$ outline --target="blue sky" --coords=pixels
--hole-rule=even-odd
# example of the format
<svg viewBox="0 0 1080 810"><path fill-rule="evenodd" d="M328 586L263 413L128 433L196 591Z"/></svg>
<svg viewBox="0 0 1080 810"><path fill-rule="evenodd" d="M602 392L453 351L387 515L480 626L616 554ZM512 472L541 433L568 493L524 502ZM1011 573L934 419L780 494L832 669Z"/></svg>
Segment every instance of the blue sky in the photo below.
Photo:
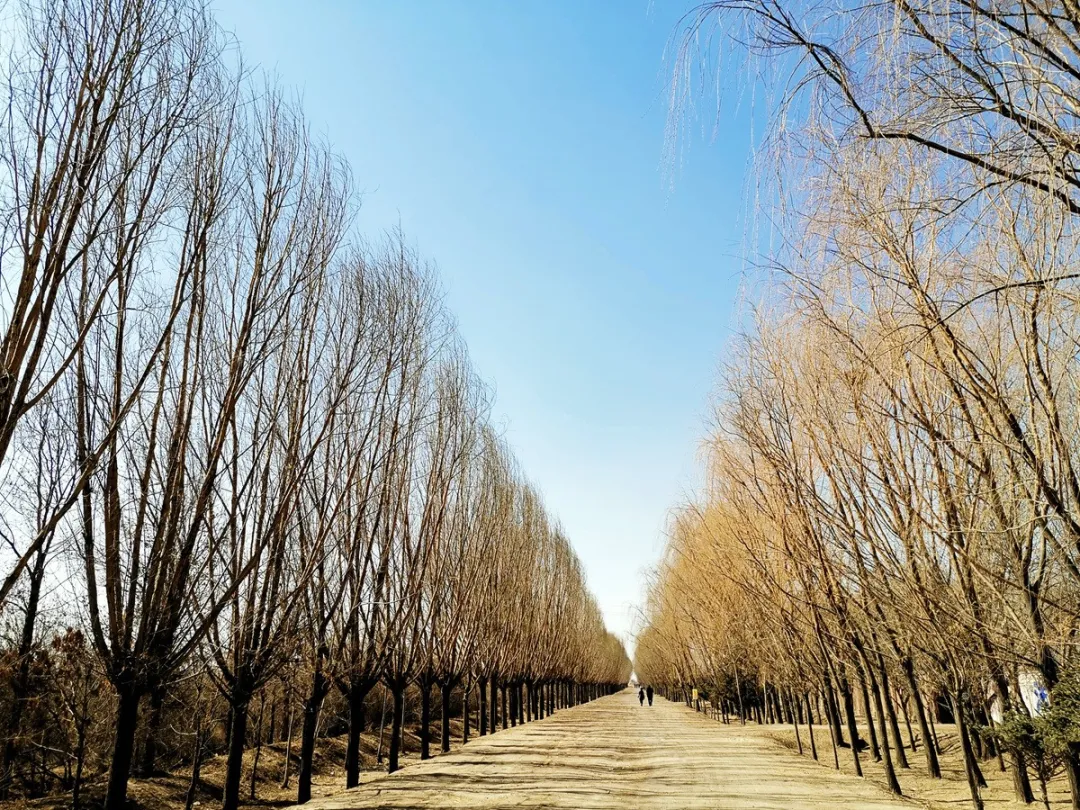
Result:
<svg viewBox="0 0 1080 810"><path fill-rule="evenodd" d="M237 35L245 58L300 92L314 129L348 158L364 195L358 226L373 235L399 224L422 253L438 264L451 307L481 375L497 389L496 420L577 550L610 628L627 635L641 593L642 573L660 554L666 511L694 487L698 474L698 451L719 356L732 333L742 272L744 202L751 141L750 113L727 92L717 121L712 101L703 100L704 122L690 122L675 163L665 157L670 37L695 2L486 0L364 1L216 0L219 22Z"/></svg>

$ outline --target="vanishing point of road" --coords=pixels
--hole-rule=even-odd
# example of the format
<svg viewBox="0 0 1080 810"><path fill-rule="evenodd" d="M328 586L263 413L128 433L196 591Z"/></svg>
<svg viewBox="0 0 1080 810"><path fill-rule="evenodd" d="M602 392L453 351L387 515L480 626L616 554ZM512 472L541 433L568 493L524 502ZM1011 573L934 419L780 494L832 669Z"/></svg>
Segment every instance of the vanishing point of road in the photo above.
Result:
<svg viewBox="0 0 1080 810"><path fill-rule="evenodd" d="M417 808L458 808L496 810L507 808L564 808L568 810L722 809L727 810L892 810L911 806L891 797L874 784L843 775L800 756L749 726L725 725L658 697L654 706L640 707L635 693L627 690L528 724L475 739L456 752L410 766L391 776L368 776L362 786L306 805L305 810L361 810Z"/></svg>

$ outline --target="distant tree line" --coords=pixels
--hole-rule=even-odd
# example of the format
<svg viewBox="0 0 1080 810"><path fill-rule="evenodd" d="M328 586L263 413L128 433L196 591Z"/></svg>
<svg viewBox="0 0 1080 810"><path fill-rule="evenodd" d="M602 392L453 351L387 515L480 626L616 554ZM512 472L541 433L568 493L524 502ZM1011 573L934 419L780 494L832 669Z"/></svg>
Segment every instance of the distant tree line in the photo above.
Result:
<svg viewBox="0 0 1080 810"><path fill-rule="evenodd" d="M489 421L490 394L474 373L430 268L397 232L370 243L355 231L357 198L347 162L311 133L302 111L277 86L247 69L201 0L28 0L5 9L0 112L0 621L1 798L69 790L76 805L86 779L108 772L107 810L125 807L129 777L187 763L195 786L201 761L212 752L227 755L222 807L232 810L242 801L244 749L298 728L297 801L310 799L314 755L328 699L345 708L348 749L344 786L358 784L366 699L379 686L391 698L389 769L398 768L407 689L419 696L422 756L437 742L448 751L450 708L478 705L481 735L596 696L627 680L630 666L619 641L607 633L572 548ZM433 699L441 703L439 734L431 729Z"/></svg>

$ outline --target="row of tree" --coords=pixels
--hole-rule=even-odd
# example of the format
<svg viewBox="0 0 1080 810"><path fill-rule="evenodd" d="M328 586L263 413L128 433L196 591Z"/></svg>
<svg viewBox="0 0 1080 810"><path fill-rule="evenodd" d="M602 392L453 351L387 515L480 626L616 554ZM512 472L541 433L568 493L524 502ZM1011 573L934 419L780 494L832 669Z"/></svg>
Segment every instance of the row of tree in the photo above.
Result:
<svg viewBox="0 0 1080 810"><path fill-rule="evenodd" d="M252 704L287 669L303 673L295 687L303 702L298 801L308 800L322 705L338 689L349 705L347 784L357 784L366 695L381 682L394 700L388 767L397 768L405 690L420 686L426 756L432 690L442 691L444 750L451 690L510 695L517 719L542 712L557 683L568 701L590 697L628 677L629 664L618 641L607 634L571 547L489 423L489 393L474 374L430 269L396 233L371 246L354 233L355 193L346 161L312 136L299 107L238 63L231 44L200 0L52 0L19 4L5 18L2 131L0 252L4 270L0 331L0 465L4 548L0 603L6 623L2 792L22 791L60 772L78 796L84 762L108 767L107 809L123 808L139 738L143 772L155 772L164 704L180 689L203 683L219 691L229 709L224 808L238 806ZM67 743L45 754L28 733L42 705L66 718ZM107 720L94 710L95 679L107 681L115 698ZM192 711L195 768L205 752L201 716ZM107 751L92 750L94 724L111 729Z"/></svg>
<svg viewBox="0 0 1080 810"><path fill-rule="evenodd" d="M769 283L722 373L703 495L675 513L666 555L653 580L635 662L638 676L675 690L700 686L742 715L759 703L786 717L818 705L837 745L845 744L861 774L859 733L866 734L891 789L899 794L908 762L900 727L915 727L928 774L941 776L933 722L940 707L954 717L973 807L981 808L986 756L1010 769L1017 799L1033 802L1032 782L1066 771L1074 807L1080 807L1080 661L1074 652L1080 623L1080 324L1077 112L1080 108L1080 10L1074 2L897 0L870 4L733 0L705 5L692 18L684 55L713 19L755 45L751 63L778 69L756 74L768 83L780 75L771 148L786 161L777 166ZM868 706L869 729L856 729L855 696Z"/></svg>

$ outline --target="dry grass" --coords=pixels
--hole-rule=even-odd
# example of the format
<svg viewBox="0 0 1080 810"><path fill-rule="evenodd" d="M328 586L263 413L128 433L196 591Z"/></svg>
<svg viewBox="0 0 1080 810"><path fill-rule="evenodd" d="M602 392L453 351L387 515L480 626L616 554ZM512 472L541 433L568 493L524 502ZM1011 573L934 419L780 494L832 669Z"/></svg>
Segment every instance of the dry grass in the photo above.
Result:
<svg viewBox="0 0 1080 810"><path fill-rule="evenodd" d="M250 809L292 806L296 799L296 775L299 762L299 738L294 738L290 756L290 779L288 788L282 788L286 746L284 742L263 745L259 757L256 799L250 800L251 771L254 760L254 748L245 753L241 807ZM183 810L190 779L190 771L178 771L146 779L133 777L129 784L129 806L134 810ZM346 737L320 738L315 752L312 793L315 798L333 795L345 789L345 769ZM203 762L195 806L203 808L220 806L226 763L225 756L214 756ZM31 800L21 799L0 803L0 810L70 810L71 796L64 794ZM361 737L362 783L374 773L385 774L386 764L377 764L378 729ZM89 810L103 805L107 775L100 774L84 785L82 806ZM402 766L406 766L420 761L419 727L407 728L405 735L405 755L401 757ZM452 740L451 751L460 748L462 727L460 719L451 721ZM382 752L385 759L389 737L389 728L384 735ZM433 751L438 753L439 743L437 738L433 744ZM433 734L438 735L438 725L433 723Z"/></svg>

